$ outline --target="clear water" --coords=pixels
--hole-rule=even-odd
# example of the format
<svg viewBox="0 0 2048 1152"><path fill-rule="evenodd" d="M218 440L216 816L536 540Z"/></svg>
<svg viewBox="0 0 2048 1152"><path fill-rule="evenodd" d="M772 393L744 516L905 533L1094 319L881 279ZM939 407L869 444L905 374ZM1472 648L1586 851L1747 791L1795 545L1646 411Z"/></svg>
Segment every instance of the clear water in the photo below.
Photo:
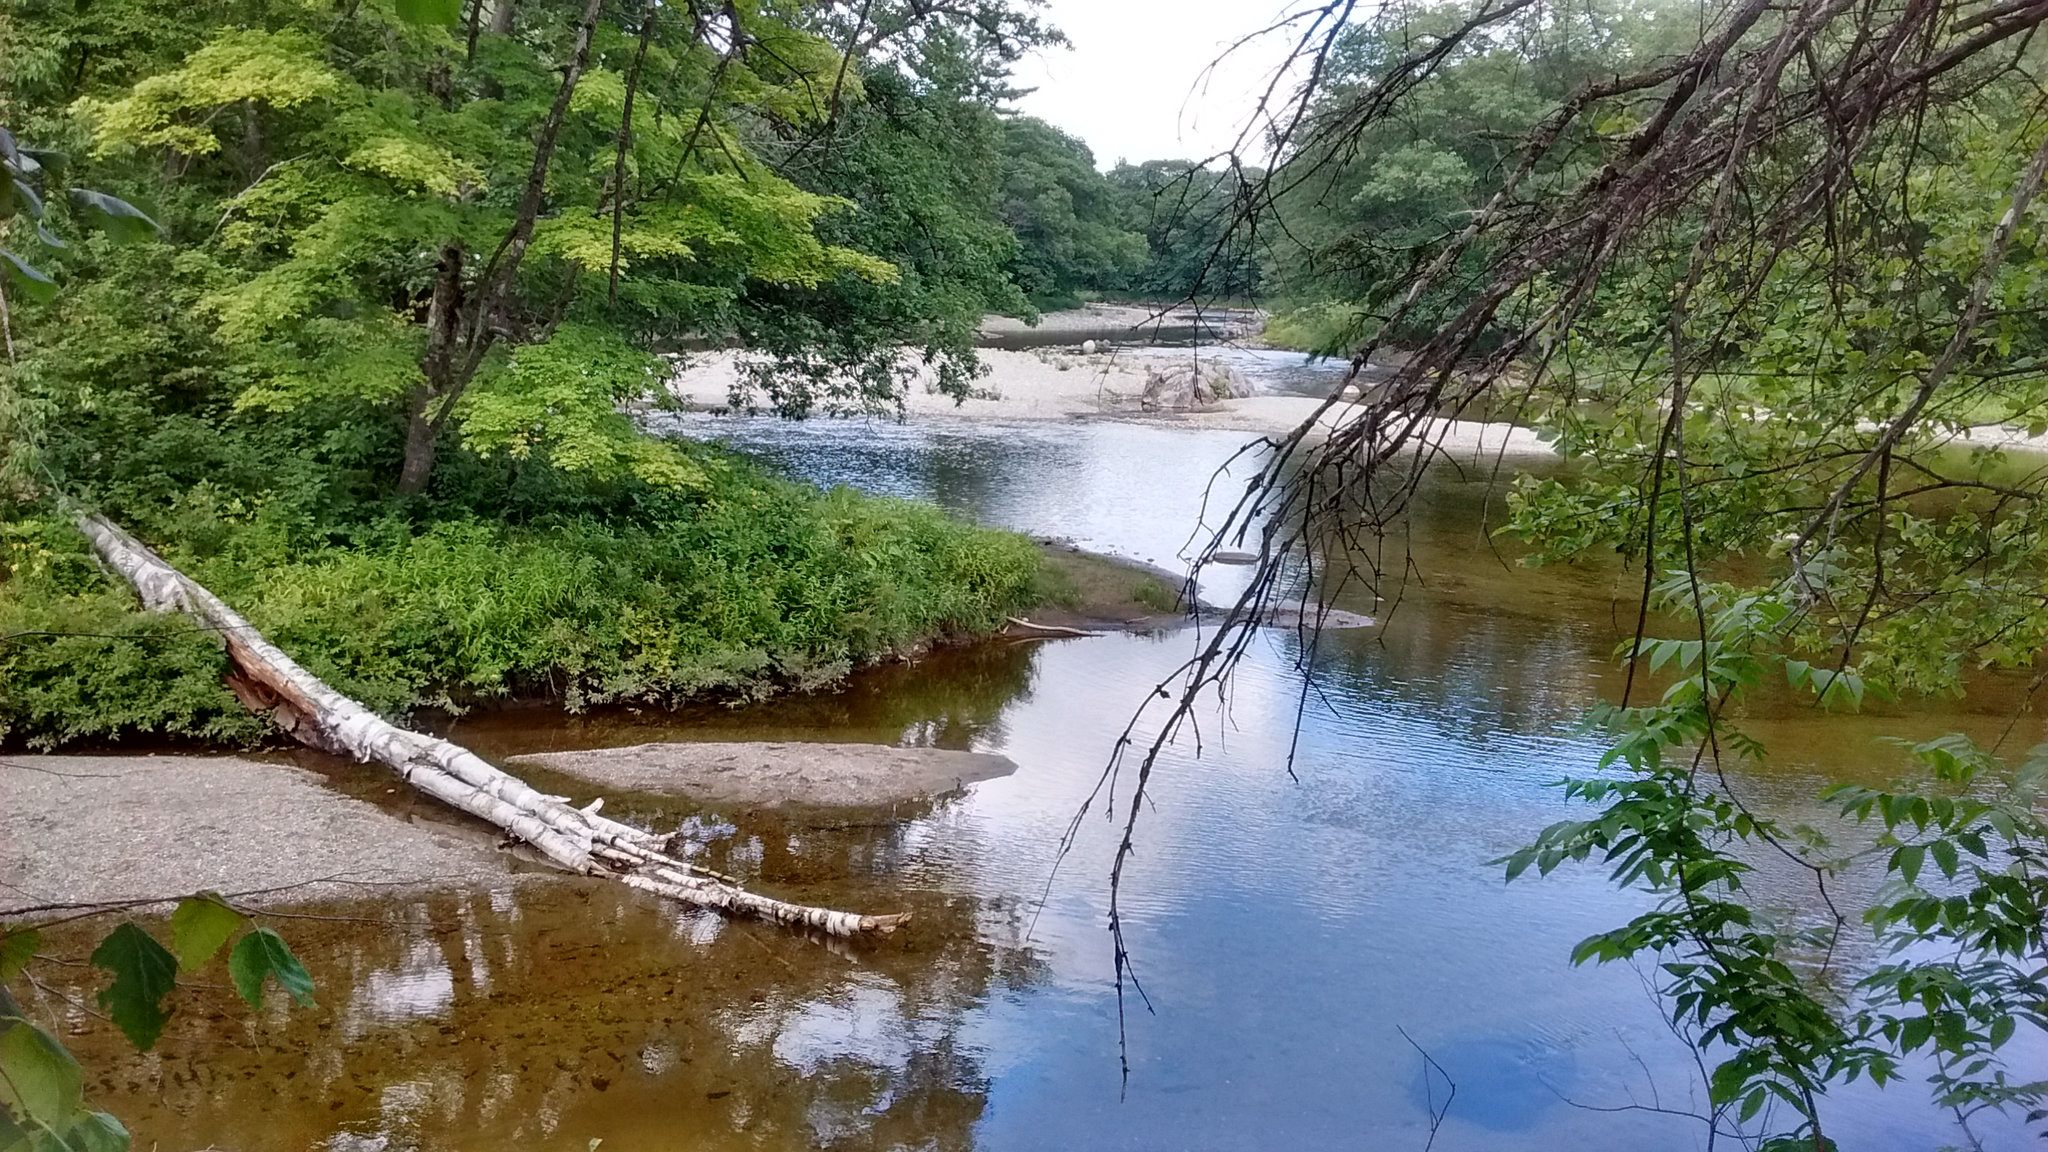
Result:
<svg viewBox="0 0 2048 1152"><path fill-rule="evenodd" d="M1489 861L1570 812L1549 783L1597 754L1573 727L1588 702L1618 693L1611 646L1633 621L1630 576L1596 566L1531 572L1504 562L1484 533L1487 485L1446 477L1427 492L1412 539L1417 569L1382 628L1323 639L1307 706L1295 634L1265 632L1221 709L1164 757L1141 821L1123 909L1143 998L1125 998L1130 1078L1122 1078L1105 881L1118 827L1098 807L1062 864L1057 847L1133 710L1190 650L1190 632L985 646L860 675L843 691L748 708L571 717L511 713L465 719L451 733L488 755L668 739L830 739L967 747L1009 754L1019 771L944 800L847 817L700 811L670 799L618 796L609 809L668 826L688 819L714 863L788 898L918 916L898 938L849 947L677 911L601 884L534 879L499 890L313 909L360 920L283 923L314 971L322 1008L246 1017L224 990L198 995L152 1058L127 1057L102 1023L75 1012L76 1045L109 1073L94 1098L131 1120L140 1147L282 1149L832 1148L1425 1149L1465 1149L1705 1148L1701 1077L1636 969L1568 966L1572 943L1640 909L1592 869L1507 885ZM928 498L987 521L1170 565L1198 519L1205 482L1242 437L1133 425L803 424L698 417L677 432L719 436L812 479ZM1886 779L1898 761L1876 738L1963 729L1995 738L2025 687L1990 681L1967 712L1899 709L1849 724L1767 700L1745 722L1776 753L1772 768L1738 781L1754 804L1793 819L1820 819L1812 794L1827 779ZM1937 1148L1960 1137L1911 1082L1829 1101L1832 1133L1844 1149ZM1813 915L1815 901L1793 876L1765 876L1788 915ZM1988 1148L2034 1147L2016 1125L1979 1124ZM382 792L372 772L328 765L340 787ZM2040 720L2026 717L2009 744L2038 740Z"/></svg>

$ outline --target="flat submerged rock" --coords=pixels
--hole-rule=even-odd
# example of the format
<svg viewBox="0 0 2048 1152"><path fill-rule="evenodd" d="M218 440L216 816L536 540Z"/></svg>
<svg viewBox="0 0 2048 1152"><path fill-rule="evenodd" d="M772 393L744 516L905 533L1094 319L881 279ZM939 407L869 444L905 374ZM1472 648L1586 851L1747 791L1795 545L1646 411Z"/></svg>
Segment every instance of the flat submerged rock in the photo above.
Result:
<svg viewBox="0 0 2048 1152"><path fill-rule="evenodd" d="M241 902L266 903L373 894L387 890L509 883L512 875L482 836L446 824L410 822L327 787L319 775L296 767L232 757L8 755L0 758L0 912L43 903L175 898L205 890L247 894Z"/></svg>
<svg viewBox="0 0 2048 1152"><path fill-rule="evenodd" d="M1340 609L1310 607L1304 611L1299 605L1275 605L1268 608L1260 614L1260 621L1263 625L1282 628L1307 628L1315 630L1349 630L1375 627L1377 623L1376 618Z"/></svg>
<svg viewBox="0 0 2048 1152"><path fill-rule="evenodd" d="M710 804L857 808L879 806L950 792L969 783L1008 775L1016 770L1014 761L997 754L878 745L795 742L676 742L515 756L506 762L513 766L529 765L577 777L604 787L685 797Z"/></svg>

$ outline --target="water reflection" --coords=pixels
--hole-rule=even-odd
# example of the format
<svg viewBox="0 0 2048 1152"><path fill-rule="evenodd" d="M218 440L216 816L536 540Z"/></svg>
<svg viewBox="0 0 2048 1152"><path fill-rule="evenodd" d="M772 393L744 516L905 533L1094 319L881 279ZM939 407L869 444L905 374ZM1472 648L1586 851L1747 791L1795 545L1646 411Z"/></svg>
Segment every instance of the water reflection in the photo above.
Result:
<svg viewBox="0 0 2048 1152"><path fill-rule="evenodd" d="M658 741L726 741L731 740L844 741L965 750L1003 741L1006 709L1031 695L1035 672L1032 643L1002 643L937 649L913 664L891 664L869 669L834 691L789 696L766 708L735 708L719 702L658 711L620 706L567 715L551 710L513 710L472 714L457 722L444 718L426 725L441 734L455 736L484 756L501 757L530 752L586 749Z"/></svg>
<svg viewBox="0 0 2048 1152"><path fill-rule="evenodd" d="M130 1057L106 1029L82 1022L72 1042L91 1067L112 1069L94 1091L135 1129L140 1146L266 1149L587 1148L594 1138L622 1147L968 1147L983 1106L987 1079L957 1036L965 1013L1003 968L1023 963L979 942L972 902L914 900L927 930L883 955L839 952L762 928L659 907L597 885L550 881L496 893L384 902L378 924L295 920L281 925L309 963L323 1006L287 1012L278 1004L250 1020L225 988L189 993L155 1057ZM362 916L358 904L317 909L318 914Z"/></svg>
<svg viewBox="0 0 2048 1152"><path fill-rule="evenodd" d="M1215 469L1247 439L1243 433L1104 422L814 421L797 428L773 418L686 414L661 417L658 425L673 434L717 439L824 486L847 485L880 494L930 500L982 522L1033 534L1068 538L1088 548L1153 564L1174 566L1201 520L1207 483Z"/></svg>
<svg viewBox="0 0 2048 1152"><path fill-rule="evenodd" d="M1700 1148L1703 1130L1679 1115L1703 1106L1696 1068L1635 969L1568 967L1570 945L1639 909L1590 870L1508 887L1487 863L1568 812L1549 783L1598 754L1574 726L1589 700L1617 695L1611 646L1633 621L1628 579L1600 566L1519 572L1483 534L1484 487L1447 480L1418 502L1414 568L1384 629L1325 636L1310 654L1292 631L1263 632L1220 710L1204 714L1202 748L1178 746L1162 760L1124 908L1146 1006L1131 1002L1131 1081L1121 1082L1103 887L1116 829L1092 819L1049 890L1060 838L1135 704L1188 653L1188 633L978 647L862 674L843 692L665 715L500 713L453 722L451 734L490 754L670 739L822 739L924 744L1007 753L1020 770L959 795L855 815L703 810L664 796L615 796L609 809L666 829L686 824L705 861L793 899L917 914L898 938L850 948L668 908L597 883L531 878L501 889L310 909L351 919L282 922L314 973L322 1007L247 1015L223 987L193 992L155 1055L134 1058L100 1020L68 1011L100 1101L131 1121L141 1146L296 1149L699 1148L1212 1148L1353 1146L1421 1149L1451 1083L1457 1096L1434 1142L1441 1149ZM805 475L942 498L989 521L1156 550L1184 533L1201 483L1237 438L1090 423L1046 432L737 422L702 426L762 446ZM1793 821L1823 818L1811 794L1825 779L1884 779L1900 762L1874 739L1963 728L1994 737L2018 688L1992 681L1971 715L1900 705L1848 726L1773 697L1744 720L1778 756L1736 780L1756 805ZM1830 1106L1843 1147L1935 1147L1957 1136L1910 1082L1888 1093L1844 1090ZM1811 889L1782 869L1759 880L1790 912L1813 914ZM2009 1129L1987 1134L1988 1147L2025 1147ZM535 782L583 798L589 790L560 777ZM83 957L82 935L52 946Z"/></svg>

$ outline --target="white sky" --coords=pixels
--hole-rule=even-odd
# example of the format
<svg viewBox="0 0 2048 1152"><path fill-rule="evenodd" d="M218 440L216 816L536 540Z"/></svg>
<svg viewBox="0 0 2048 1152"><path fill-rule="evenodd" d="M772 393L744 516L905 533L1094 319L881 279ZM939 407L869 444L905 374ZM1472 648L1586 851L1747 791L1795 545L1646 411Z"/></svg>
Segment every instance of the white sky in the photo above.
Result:
<svg viewBox="0 0 2048 1152"><path fill-rule="evenodd" d="M1289 8L1288 0L1047 0L1042 13L1072 41L1072 48L1046 50L1022 61L1014 74L1017 86L1038 89L1017 102L1017 110L1047 121L1086 141L1103 170L1121 160L1198 159L1228 149L1253 109L1274 64L1285 57L1286 33L1273 34L1238 52L1205 79L1202 72L1236 39L1269 24Z"/></svg>

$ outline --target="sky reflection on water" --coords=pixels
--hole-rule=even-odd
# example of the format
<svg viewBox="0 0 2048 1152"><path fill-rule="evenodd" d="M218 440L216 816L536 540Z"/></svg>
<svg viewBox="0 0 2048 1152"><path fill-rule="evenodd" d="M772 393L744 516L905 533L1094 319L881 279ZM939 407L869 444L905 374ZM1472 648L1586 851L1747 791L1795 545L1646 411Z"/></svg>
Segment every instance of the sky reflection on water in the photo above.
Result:
<svg viewBox="0 0 2048 1152"><path fill-rule="evenodd" d="M1063 862L1057 846L1132 710L1190 649L1191 632L979 647L863 674L843 691L736 710L465 717L451 733L488 755L671 739L835 739L966 747L1009 754L1019 771L946 799L858 817L703 811L660 796L614 796L606 809L668 828L688 819L710 862L788 898L917 913L901 938L853 949L657 905L609 886L551 882L377 904L384 926L297 921L284 925L313 969L323 1008L246 1018L225 993L181 1011L157 1056L134 1057L88 1016L72 1021L89 1066L112 1068L94 1098L130 1120L141 1145L264 1150L603 1148L1422 1149L1452 1082L1457 1088L1435 1149L1703 1148L1703 1128L1678 1113L1702 1107L1697 1070L1636 969L1568 966L1571 944L1642 907L1589 868L1507 886L1489 862L1569 812L1551 783L1598 754L1574 728L1587 703L1617 691L1610 658L1631 582L1597 566L1534 572L1507 567L1480 531L1483 486L1445 481L1422 501L1415 547L1421 575L1385 628L1325 637L1296 746L1302 654L1294 633L1269 629L1252 647L1223 709L1161 760L1122 902L1142 997L1126 998L1131 1076L1121 1080L1105 880L1118 828L1099 806ZM817 481L932 498L980 519L1168 565L1186 539L1209 474L1242 436L1104 423L1022 426L806 424L692 418L679 428L722 436ZM1807 817L1818 782L1889 773L1874 736L1996 726L2002 715L1901 709L1847 725L1765 703L1753 720L1782 760L1741 782L1765 808ZM1957 1135L1910 1081L1886 1093L1843 1091L1829 1108L1844 1149L1935 1148ZM2015 1130L1987 1126L1987 1148L2029 1147Z"/></svg>

